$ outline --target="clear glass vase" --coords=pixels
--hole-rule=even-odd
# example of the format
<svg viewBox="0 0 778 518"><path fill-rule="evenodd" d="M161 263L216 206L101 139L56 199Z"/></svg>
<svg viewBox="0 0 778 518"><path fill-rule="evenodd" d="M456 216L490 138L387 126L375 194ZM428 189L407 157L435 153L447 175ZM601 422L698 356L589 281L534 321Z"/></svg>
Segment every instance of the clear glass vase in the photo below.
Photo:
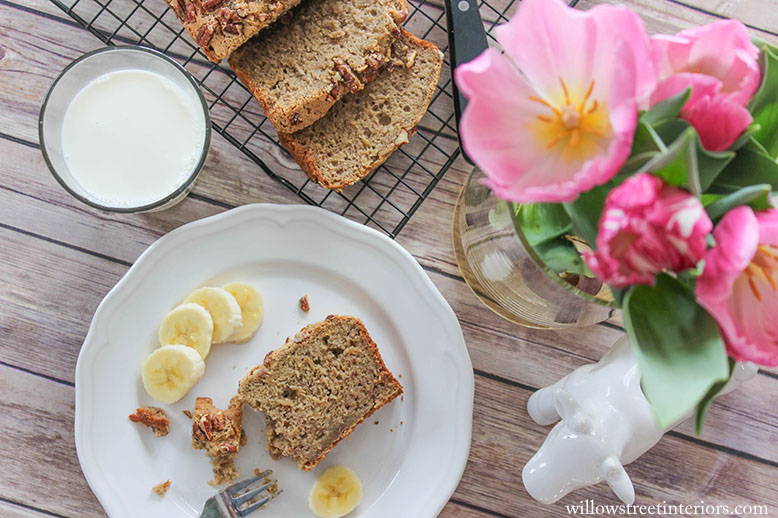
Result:
<svg viewBox="0 0 778 518"><path fill-rule="evenodd" d="M475 168L462 189L456 205L453 223L453 245L458 264L464 278L477 297L492 310L506 319L527 327L549 329L590 325L609 319L617 310L609 288L596 279L583 276L560 276L545 264L528 243L511 212L481 181L484 176L480 169Z"/></svg>

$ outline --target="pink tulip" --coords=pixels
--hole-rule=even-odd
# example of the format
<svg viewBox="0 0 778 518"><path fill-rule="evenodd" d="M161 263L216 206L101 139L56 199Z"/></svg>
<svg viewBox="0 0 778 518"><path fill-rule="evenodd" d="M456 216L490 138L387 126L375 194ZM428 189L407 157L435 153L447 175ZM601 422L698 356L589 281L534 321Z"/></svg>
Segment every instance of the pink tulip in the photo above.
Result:
<svg viewBox="0 0 778 518"><path fill-rule="evenodd" d="M748 361L767 366L778 366L778 287L775 280L778 269L778 210L773 209L756 213L748 206L741 206L727 213L713 232L716 244L704 257L704 271L697 281L696 294L699 302L717 320L730 356L739 361Z"/></svg>
<svg viewBox="0 0 778 518"><path fill-rule="evenodd" d="M600 279L614 287L620 288L635 284L653 284L657 274L664 270L678 272L695 266L705 253L707 236L712 228L712 223L699 200L684 190L668 185L662 180L646 172L629 178L609 193L599 224L596 252L587 254L585 258L590 268Z"/></svg>
<svg viewBox="0 0 778 518"><path fill-rule="evenodd" d="M638 116L638 103L649 96L655 85L647 34L639 15L625 8L603 5L584 12L569 8L560 0L523 0L515 17L497 30L497 38L505 53L492 48L455 70L456 83L469 101L459 125L465 150L487 176L486 183L499 197L518 202L551 202L572 201L581 193L606 182L615 175L629 155Z"/></svg>
<svg viewBox="0 0 778 518"><path fill-rule="evenodd" d="M688 88L692 87L692 96L682 109L681 116L695 126L705 148L714 151L726 150L751 123L753 119L746 106L759 85L760 77L758 58L759 50L750 40L746 27L741 22L734 20L723 20L707 25L682 31L675 36L659 35L651 37L651 51L659 82L650 99L651 105L677 94Z"/></svg>

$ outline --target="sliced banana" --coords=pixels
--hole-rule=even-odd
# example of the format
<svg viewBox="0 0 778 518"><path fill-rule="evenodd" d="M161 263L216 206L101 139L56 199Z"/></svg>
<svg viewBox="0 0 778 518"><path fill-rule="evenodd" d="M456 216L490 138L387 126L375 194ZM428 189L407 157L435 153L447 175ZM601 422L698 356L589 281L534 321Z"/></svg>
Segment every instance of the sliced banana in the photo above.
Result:
<svg viewBox="0 0 778 518"><path fill-rule="evenodd" d="M242 314L242 327L231 337L230 341L236 343L242 343L246 342L252 338L262 323L264 312L263 300L259 292L253 287L247 284L238 282L234 282L224 286L225 290L235 297L240 307Z"/></svg>
<svg viewBox="0 0 778 518"><path fill-rule="evenodd" d="M309 506L311 511L320 518L339 518L351 512L360 502L362 498L362 486L360 480L354 472L345 466L336 466L329 468L323 472L314 485L309 495Z"/></svg>
<svg viewBox="0 0 778 518"><path fill-rule="evenodd" d="M205 364L199 353L191 347L179 344L163 346L150 354L144 362L142 369L142 380L147 393L158 402L166 404L171 404L179 400L197 383L204 373L205 369Z"/></svg>
<svg viewBox="0 0 778 518"><path fill-rule="evenodd" d="M211 315L213 322L213 330L212 343L217 344L224 343L230 340L233 334L241 329L242 323L241 308L234 296L222 288L208 287L204 287L196 290L189 295L183 303L195 303L205 308Z"/></svg>
<svg viewBox="0 0 778 518"><path fill-rule="evenodd" d="M188 303L177 306L164 317L158 332L159 340L161 346L176 344L186 345L196 350L204 360L207 356L210 350L213 336L214 326L213 320L209 312L202 306L192 303Z"/></svg>

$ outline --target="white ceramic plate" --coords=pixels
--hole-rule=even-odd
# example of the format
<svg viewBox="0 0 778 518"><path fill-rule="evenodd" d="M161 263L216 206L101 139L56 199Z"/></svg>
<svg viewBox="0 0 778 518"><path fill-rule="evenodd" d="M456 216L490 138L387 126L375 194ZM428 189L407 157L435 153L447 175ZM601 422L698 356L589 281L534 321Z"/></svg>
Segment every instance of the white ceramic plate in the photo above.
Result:
<svg viewBox="0 0 778 518"><path fill-rule="evenodd" d="M308 517L307 495L318 475L330 465L347 465L360 476L365 496L350 518L436 517L453 492L464 469L470 446L473 396L473 371L456 315L411 255L385 235L316 207L257 204L246 206L186 225L169 233L147 249L98 307L77 363L75 439L82 469L95 494L111 517L195 517L215 490L207 484L213 474L205 452L191 450L191 425L181 410L193 409L196 396L211 396L218 407L225 408L241 377L303 326L334 314L354 314L362 319L390 369L404 386L404 395L375 413L311 472L302 472L288 459L272 461L265 450L262 417L246 406L243 423L249 439L237 462L242 478L251 476L254 468L273 469L284 493L256 517ZM246 344L214 345L206 362L206 372L200 382L178 403L164 406L171 420L171 432L160 439L142 426L129 421L127 416L140 406L156 404L144 391L139 374L144 357L157 347L157 329L162 317L192 290L203 285L219 285L237 280L257 286L265 300L265 319L256 337ZM169 479L173 483L164 498L152 493L151 486ZM297 307L300 296L308 294L311 310L306 314Z"/></svg>

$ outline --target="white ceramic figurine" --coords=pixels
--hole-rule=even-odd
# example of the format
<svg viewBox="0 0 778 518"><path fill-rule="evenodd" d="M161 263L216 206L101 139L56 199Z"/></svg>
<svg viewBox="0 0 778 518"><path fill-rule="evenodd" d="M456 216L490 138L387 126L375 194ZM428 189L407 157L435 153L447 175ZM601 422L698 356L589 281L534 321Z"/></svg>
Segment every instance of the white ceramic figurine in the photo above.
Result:
<svg viewBox="0 0 778 518"><path fill-rule="evenodd" d="M598 363L582 366L552 385L535 392L528 401L528 412L534 421L542 425L549 425L561 420L552 429L541 447L525 466L522 475L524 485L532 497L546 504L553 503L575 489L605 481L625 504L633 504L636 493L623 465L629 464L656 444L665 432L689 417L689 415L663 430L658 426L651 407L642 392L640 385L640 371L629 339L625 337L618 341ZM732 377L720 394L727 393L756 374L757 368L754 364L738 363Z"/></svg>

